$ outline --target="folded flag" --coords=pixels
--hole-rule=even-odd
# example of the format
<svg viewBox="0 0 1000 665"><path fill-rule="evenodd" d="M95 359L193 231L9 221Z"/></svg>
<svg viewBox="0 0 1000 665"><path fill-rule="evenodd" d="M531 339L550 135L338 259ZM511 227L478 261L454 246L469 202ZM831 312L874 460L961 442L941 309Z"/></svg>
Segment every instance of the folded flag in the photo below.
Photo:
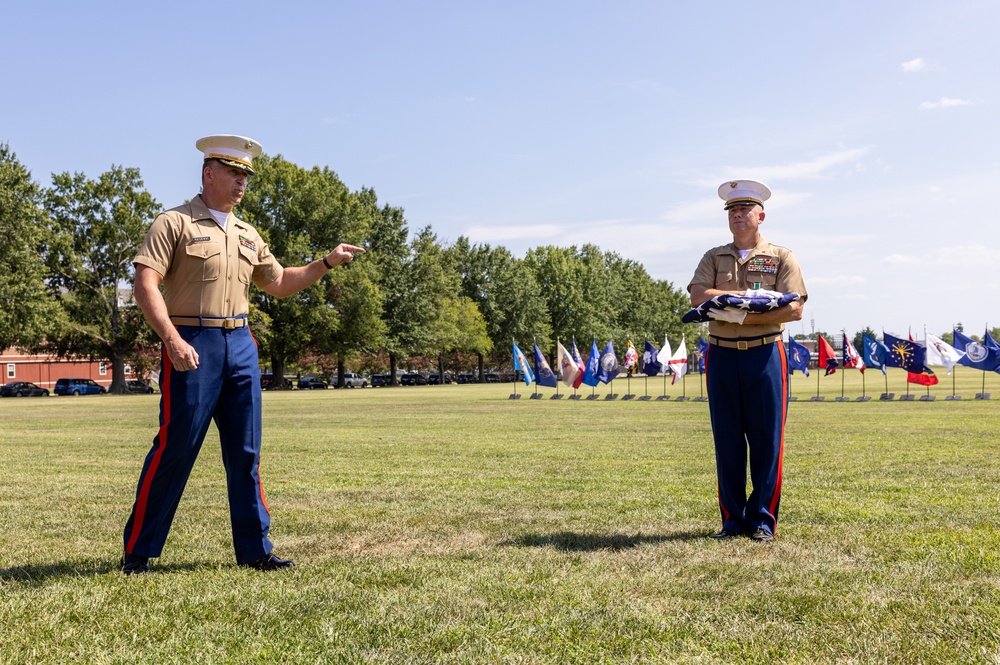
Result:
<svg viewBox="0 0 1000 665"><path fill-rule="evenodd" d="M773 310L800 299L801 295L794 293L787 294L765 295L754 295L750 296L730 294L721 294L710 299L685 314L681 319L683 323L703 322L712 320L708 313L713 310L724 309L757 313Z"/></svg>

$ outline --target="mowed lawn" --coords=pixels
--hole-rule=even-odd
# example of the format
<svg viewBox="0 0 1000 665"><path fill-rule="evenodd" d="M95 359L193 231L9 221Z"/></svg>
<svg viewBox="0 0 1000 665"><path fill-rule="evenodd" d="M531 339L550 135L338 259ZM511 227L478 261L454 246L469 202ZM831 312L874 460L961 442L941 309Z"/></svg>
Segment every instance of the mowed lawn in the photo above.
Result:
<svg viewBox="0 0 1000 665"><path fill-rule="evenodd" d="M865 389L874 401L839 403L841 373L820 379L824 402L810 402L817 380L794 375L799 401L790 405L778 540L771 544L714 541L704 537L720 527L707 403L583 400L528 400L533 388L517 385L521 400L507 400L515 384L265 393L263 473L277 554L296 560L295 570L263 574L234 566L223 474L215 429L211 430L177 513L166 547L150 575L129 579L118 572L122 529L130 508L140 467L156 429L158 396L0 399L0 663L323 663L327 662L592 663L1000 663L1000 532L998 528L1000 376L986 378L996 400L973 400L983 374L959 367L958 401L944 401L952 380L943 376L934 402L879 402L883 375L869 370ZM664 389L658 380L615 381L614 392L659 395ZM902 371L889 371L890 391L905 393ZM861 395L860 376L847 372L847 396ZM683 389L691 398L700 394L696 375Z"/></svg>

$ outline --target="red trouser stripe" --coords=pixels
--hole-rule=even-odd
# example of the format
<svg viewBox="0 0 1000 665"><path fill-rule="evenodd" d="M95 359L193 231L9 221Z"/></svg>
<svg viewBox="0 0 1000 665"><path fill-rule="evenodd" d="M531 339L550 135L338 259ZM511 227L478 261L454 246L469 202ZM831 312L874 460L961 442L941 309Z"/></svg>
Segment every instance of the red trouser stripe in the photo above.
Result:
<svg viewBox="0 0 1000 665"><path fill-rule="evenodd" d="M151 485L168 440L167 433L170 420L170 391L172 366L165 348L161 351L163 369L160 384L162 395L163 422L158 433L159 442L155 453L145 476L136 501L135 514L129 541L125 549L130 555L142 529L146 507Z"/></svg>
<svg viewBox="0 0 1000 665"><path fill-rule="evenodd" d="M779 340L776 342L781 360L782 382L782 403L781 428L778 459L777 478L774 492L769 509L771 515L776 515L777 506L780 499L782 483L783 467L783 459L785 427L787 416L789 385L789 377L787 356L783 342ZM778 522L776 516L774 521Z"/></svg>

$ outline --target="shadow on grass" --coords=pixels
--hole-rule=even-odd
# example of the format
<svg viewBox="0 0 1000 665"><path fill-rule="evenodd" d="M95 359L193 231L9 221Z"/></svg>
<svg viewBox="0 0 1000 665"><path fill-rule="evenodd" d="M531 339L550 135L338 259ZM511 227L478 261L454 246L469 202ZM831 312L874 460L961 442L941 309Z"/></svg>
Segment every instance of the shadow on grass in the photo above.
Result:
<svg viewBox="0 0 1000 665"><path fill-rule="evenodd" d="M563 551L590 551L607 550L618 551L631 549L643 544L693 540L705 538L706 533L682 533L666 535L589 534L585 533L561 532L552 534L527 534L500 542L497 546L528 547L550 547Z"/></svg>
<svg viewBox="0 0 1000 665"><path fill-rule="evenodd" d="M62 579L76 577L85 577L101 575L120 571L120 564L118 560L112 561L86 562L65 562L41 565L27 565L0 569L0 581L7 582L19 583L31 586L40 586L53 579ZM213 564L185 563L177 563L161 566L153 565L151 574L154 575L160 572L193 571L209 567L217 567Z"/></svg>

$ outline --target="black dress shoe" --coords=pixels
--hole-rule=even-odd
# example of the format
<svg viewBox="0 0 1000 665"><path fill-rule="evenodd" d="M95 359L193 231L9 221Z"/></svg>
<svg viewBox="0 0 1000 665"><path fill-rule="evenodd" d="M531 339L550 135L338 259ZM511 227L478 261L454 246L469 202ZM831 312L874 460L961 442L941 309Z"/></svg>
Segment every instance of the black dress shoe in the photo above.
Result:
<svg viewBox="0 0 1000 665"><path fill-rule="evenodd" d="M252 562L240 564L243 567L249 568L262 571L271 571L281 569L294 567L295 563L291 560L285 560L278 557L272 552Z"/></svg>
<svg viewBox="0 0 1000 665"><path fill-rule="evenodd" d="M774 536L767 530L762 528L757 528L750 536L750 538L755 541L762 542L771 542L774 540Z"/></svg>
<svg viewBox="0 0 1000 665"><path fill-rule="evenodd" d="M716 533L709 535L709 538L721 540L736 538L741 535L736 532L724 528Z"/></svg>
<svg viewBox="0 0 1000 665"><path fill-rule="evenodd" d="M123 556L120 564L122 574L129 575L150 573L149 558L126 553Z"/></svg>

